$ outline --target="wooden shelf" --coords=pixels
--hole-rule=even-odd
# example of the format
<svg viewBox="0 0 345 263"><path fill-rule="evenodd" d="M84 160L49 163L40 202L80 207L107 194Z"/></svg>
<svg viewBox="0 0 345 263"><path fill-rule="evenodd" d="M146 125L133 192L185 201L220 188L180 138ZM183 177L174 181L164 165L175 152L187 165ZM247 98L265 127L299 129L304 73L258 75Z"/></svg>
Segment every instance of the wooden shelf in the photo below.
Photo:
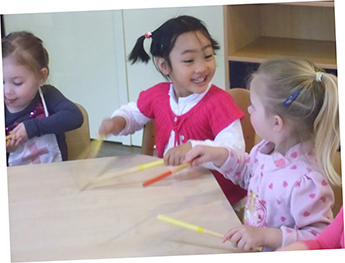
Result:
<svg viewBox="0 0 345 263"><path fill-rule="evenodd" d="M307 6L324 7L334 7L334 1L315 1L311 2L297 2L283 3L279 3L277 4L289 5L293 5L297 6L298 5L303 6Z"/></svg>
<svg viewBox="0 0 345 263"><path fill-rule="evenodd" d="M324 68L333 69L337 69L336 56L336 43L332 41L307 40L301 39L278 38L270 37L260 37L243 48L228 56L229 61L236 61L260 63L266 59L281 57L295 57L304 58L314 62L318 66Z"/></svg>
<svg viewBox="0 0 345 263"><path fill-rule="evenodd" d="M236 61L252 63L260 63L264 60L279 57L295 57L307 59L314 63L318 66L327 69L337 69L336 52L334 1L322 1L302 2L284 3L230 5L224 7L224 11L225 49L227 62ZM231 81L231 73L228 68L226 71L230 75L226 77Z"/></svg>

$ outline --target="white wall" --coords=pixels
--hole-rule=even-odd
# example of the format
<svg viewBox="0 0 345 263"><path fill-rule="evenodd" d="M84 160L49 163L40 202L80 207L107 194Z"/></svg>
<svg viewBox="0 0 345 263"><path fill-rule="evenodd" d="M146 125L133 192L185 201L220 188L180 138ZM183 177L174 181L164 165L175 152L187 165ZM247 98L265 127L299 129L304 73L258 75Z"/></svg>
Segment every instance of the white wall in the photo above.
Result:
<svg viewBox="0 0 345 263"><path fill-rule="evenodd" d="M92 11L90 12L71 12L38 14L4 15L4 21L6 33L21 30L30 31L42 39L50 57L50 69L51 73L48 82L55 86L70 99L83 105L89 113L91 137L95 138L98 133L98 128L103 118L110 115L114 109L127 101L127 93L124 50L122 32L122 11Z"/></svg>
<svg viewBox="0 0 345 263"><path fill-rule="evenodd" d="M162 23L171 18L180 15L192 15L204 21L211 34L221 45L221 49L216 53L217 69L213 83L221 87L225 88L224 50L223 6L209 6L207 7L186 7L122 10L91 11L29 14L3 15L6 33L14 31L25 30L32 32L43 40L50 56L50 69L51 73L48 82L57 87L68 98L83 105L89 113L91 138L97 138L98 129L103 119L110 116L112 112L122 104L136 100L140 91L148 88L165 79L158 73L152 63L131 65L126 62L128 56L138 37L148 31L152 31L159 27ZM127 145L141 145L142 132L138 132L133 136L108 137L109 140L121 142ZM145 41L147 45L150 41Z"/></svg>

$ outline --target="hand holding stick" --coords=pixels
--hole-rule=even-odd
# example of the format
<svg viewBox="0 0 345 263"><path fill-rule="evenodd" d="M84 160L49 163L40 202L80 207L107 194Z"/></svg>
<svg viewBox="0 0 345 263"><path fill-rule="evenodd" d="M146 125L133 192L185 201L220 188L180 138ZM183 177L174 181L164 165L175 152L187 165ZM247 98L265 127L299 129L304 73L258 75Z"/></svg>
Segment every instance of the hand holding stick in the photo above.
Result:
<svg viewBox="0 0 345 263"><path fill-rule="evenodd" d="M9 134L11 135L7 135L6 138L6 142L12 138L13 136L13 134Z"/></svg>
<svg viewBox="0 0 345 263"><path fill-rule="evenodd" d="M199 226L194 225L169 217L165 215L158 215L157 218L162 221L184 228L206 234L214 236L219 238L223 238L224 235L221 234L207 229L205 229ZM254 248L253 251L260 251L264 248L261 247L257 247L259 248Z"/></svg>

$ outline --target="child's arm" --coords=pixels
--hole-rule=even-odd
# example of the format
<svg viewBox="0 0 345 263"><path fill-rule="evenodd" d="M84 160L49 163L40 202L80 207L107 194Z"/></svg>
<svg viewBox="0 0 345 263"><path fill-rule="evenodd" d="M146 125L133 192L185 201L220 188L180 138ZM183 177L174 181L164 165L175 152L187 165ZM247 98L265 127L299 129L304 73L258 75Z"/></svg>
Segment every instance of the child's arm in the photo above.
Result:
<svg viewBox="0 0 345 263"><path fill-rule="evenodd" d="M316 239L297 242L279 249L281 251L300 250L304 250L308 249L312 250L317 249L333 249L342 248L342 242L344 242L344 229L343 210L343 206L340 211L336 217L332 222Z"/></svg>
<svg viewBox="0 0 345 263"><path fill-rule="evenodd" d="M331 208L334 201L334 196L331 188L325 180L322 175L314 171L310 171L295 182L290 196L290 207L289 212L293 218L295 223L295 227L290 227L282 226L281 228L283 235L282 247L288 245L299 240L315 239L331 222L333 218L333 214ZM302 198L304 202L300 202Z"/></svg>
<svg viewBox="0 0 345 263"><path fill-rule="evenodd" d="M198 140L190 140L192 147L199 145L215 146L222 147L226 147L242 153L245 151L245 144L243 136L242 128L240 120L235 120L235 121L230 124L230 125L219 132L216 136L214 140L196 141Z"/></svg>
<svg viewBox="0 0 345 263"><path fill-rule="evenodd" d="M214 165L219 167L223 165L227 159L229 155L229 151L225 148L224 147L220 147L204 146L198 145L193 148L187 153L185 158L185 162L190 162L192 166L198 166L203 164L204 163L208 162L212 162Z"/></svg>
<svg viewBox="0 0 345 263"><path fill-rule="evenodd" d="M65 132L71 130L75 129L81 126L83 122L83 116L77 105L72 102L65 97L62 93L55 88L51 86L46 86L42 88L44 96L48 109L50 115L46 118L38 119L31 119L23 122L25 126L28 138L32 138L36 136L40 136L46 134L57 134Z"/></svg>
<svg viewBox="0 0 345 263"><path fill-rule="evenodd" d="M189 151L186 155L185 162L190 162L194 165L200 165L206 162L210 162L213 164L213 168L223 174L227 178L231 180L235 184L239 184L242 188L246 189L250 178L250 162L247 162L248 158L248 154L235 151L229 148L222 147L204 146L196 146Z"/></svg>
<svg viewBox="0 0 345 263"><path fill-rule="evenodd" d="M220 132L218 134L214 140L203 140L205 141L190 140L186 143L169 149L164 156L164 161L166 165L178 165L184 162L187 152L194 147L198 146L202 146L225 147L233 149L237 152L244 153L245 146L243 137L242 132L242 128L239 120L236 120L227 127ZM205 160L202 164L206 168L214 170L215 169L217 170L211 162L206 162ZM201 165L200 163L197 165Z"/></svg>
<svg viewBox="0 0 345 263"><path fill-rule="evenodd" d="M332 249L341 248L344 244L344 224L343 211L343 207L341 207L341 209L336 217L332 222L316 239L317 240L310 240L306 241L306 245L307 245L309 249Z"/></svg>
<svg viewBox="0 0 345 263"><path fill-rule="evenodd" d="M190 141L192 147L199 145L215 146L220 147L225 147L230 148L236 151L236 152L243 153L245 152L245 144L243 136L242 128L240 120L235 120L235 121L230 124L230 125L219 132L216 136L214 140L207 140L203 141L189 140L189 143ZM207 163L207 162L202 165L206 168L214 170L216 168L211 164L213 163Z"/></svg>
<svg viewBox="0 0 345 263"><path fill-rule="evenodd" d="M104 138L111 134L116 135L117 135L123 130L126 125L126 119L120 116L114 116L114 117L103 120L101 125L99 129L99 137L100 135L103 139Z"/></svg>
<svg viewBox="0 0 345 263"><path fill-rule="evenodd" d="M139 130L141 130L144 126L150 119L148 118L140 112L135 102L130 102L129 104L123 105L113 113L111 117L103 121L99 129L99 134L104 137L105 137L111 134L116 135L127 135L132 134Z"/></svg>

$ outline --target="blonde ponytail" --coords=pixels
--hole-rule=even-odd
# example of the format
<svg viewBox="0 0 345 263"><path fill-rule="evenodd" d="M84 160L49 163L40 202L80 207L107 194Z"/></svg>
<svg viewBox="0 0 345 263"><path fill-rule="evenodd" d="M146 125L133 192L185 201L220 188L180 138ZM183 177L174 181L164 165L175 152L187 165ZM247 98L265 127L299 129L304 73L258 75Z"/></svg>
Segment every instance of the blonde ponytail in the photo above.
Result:
<svg viewBox="0 0 345 263"><path fill-rule="evenodd" d="M334 160L336 152L338 151L340 143L339 120L339 108L338 91L337 78L331 74L323 73L321 81L325 89L323 104L315 120L314 124L315 142L314 142L317 159L320 166L323 170L329 182L334 185L341 185L341 178L336 172L332 164L332 160Z"/></svg>

